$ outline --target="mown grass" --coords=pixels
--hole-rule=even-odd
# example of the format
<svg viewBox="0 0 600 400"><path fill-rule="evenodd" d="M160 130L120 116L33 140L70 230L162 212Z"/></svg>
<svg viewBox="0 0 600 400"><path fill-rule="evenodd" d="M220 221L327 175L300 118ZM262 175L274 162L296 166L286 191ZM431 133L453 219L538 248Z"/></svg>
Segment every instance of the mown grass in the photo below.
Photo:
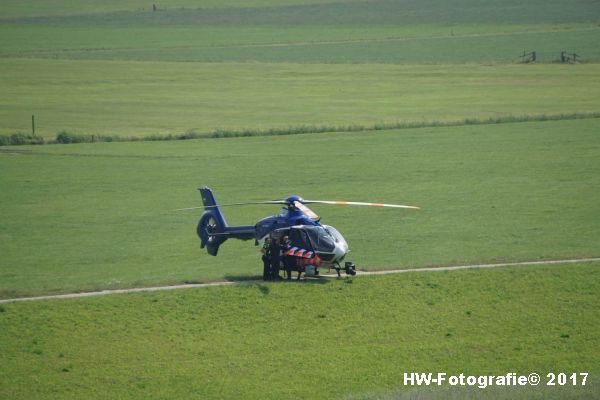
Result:
<svg viewBox="0 0 600 400"><path fill-rule="evenodd" d="M443 63L518 63L523 50L536 51L538 62L558 61L561 51L577 53L583 62L597 62L600 58L597 45L600 30L596 24L573 23L567 24L552 24L483 25L479 24L453 25L400 25L281 27L263 26L235 27L179 26L156 27L140 26L116 27L75 27L36 25L0 25L0 54L4 57L33 57L79 59L218 62L231 61L324 63L400 63L404 64Z"/></svg>
<svg viewBox="0 0 600 400"><path fill-rule="evenodd" d="M87 14L98 14L128 11L152 11L152 3L145 0L110 0L99 2L92 0L80 0L76 2L61 0L44 1L34 0L4 0L3 5L3 18L10 19L37 16L69 16ZM226 8L280 6L299 4L312 4L327 3L331 0L169 0L168 3L155 3L160 11L187 8L197 9L202 8ZM336 3L348 2L358 0L335 0Z"/></svg>
<svg viewBox="0 0 600 400"><path fill-rule="evenodd" d="M477 390L475 398L540 398L539 394L559 393L564 398L591 398L597 394L598 383L600 310L599 270L595 264L407 274L305 283L257 284L69 300L4 304L0 317L0 381L0 397L13 399L46 398L234 398L257 399L314 398L463 398L473 390L443 387L436 391L423 389L414 396L414 388L403 386L404 371L439 371L451 374L497 375L515 372L519 374L580 371L589 372L587 387L508 389Z"/></svg>
<svg viewBox="0 0 600 400"><path fill-rule="evenodd" d="M0 297L254 276L260 271L259 258L250 243L226 243L217 259L199 252L194 227L198 213L174 214L166 210L200 203L194 187L209 183L222 201L257 200L297 193L307 197L408 202L425 207L417 214L325 208L315 210L345 233L359 267L373 268L565 257L596 256L599 247L597 119L494 126L427 128L400 132L352 133L177 143L118 143L11 149L0 154L0 209ZM51 137L62 130L79 135L167 137L185 132L211 132L229 136L305 131L304 127L390 127L410 123L498 120L524 115L574 115L597 112L598 84L596 66L501 68L416 66L394 72L384 66L337 66L245 64L183 65L159 61L250 61L360 63L509 62L524 49L553 54L556 46L597 60L597 30L593 24L567 29L572 21L594 20L584 8L542 4L534 26L529 14L509 1L484 10L479 22L523 22L525 27L439 25L475 16L470 8L457 19L426 16L429 3L409 19L438 25L413 29L298 26L291 30L263 26L267 22L306 24L315 9L322 23L362 23L379 12L363 12L367 2L341 10L339 5L266 9L243 14L241 10L141 12L130 2L82 4L91 13L128 10L124 13L17 21L32 25L2 25L2 57L97 58L101 61L3 60L1 133L25 132L34 113L42 136ZM564 370L597 372L598 288L595 267L582 265L531 270L475 271L452 274L357 279L310 285L246 285L241 287L32 304L9 304L0 306L0 398L336 398L414 398L401 384L402 373L411 368L473 374ZM547 390L475 392L474 397L591 397L597 394L598 380L591 378L589 387ZM62 2L59 7L9 10L3 17L82 14ZM231 223L250 223L274 211L256 207L226 211ZM464 390L417 391L416 398L465 398ZM170 25L202 21L238 24L246 27L201 28ZM558 29L539 26L539 21L560 22ZM145 64L104 60L148 60ZM520 14L511 20L501 9ZM401 13L387 13L396 23Z"/></svg>
<svg viewBox="0 0 600 400"><path fill-rule="evenodd" d="M279 198L294 194L313 199L342 199L419 205L422 211L314 206L315 211L344 234L353 252L348 256L364 269L597 256L600 246L599 195L600 181L598 119L580 120L412 129L384 131L166 142L108 143L24 147L16 154L1 152L0 203L5 216L0 220L0 290L2 297L46 293L255 276L260 272L260 256L251 242L226 242L215 259L199 249L195 228L200 211L183 213L169 210L201 204L196 188L206 184L214 189L219 202L228 203ZM226 209L228 223L246 225L278 211L276 207L251 206Z"/></svg>
<svg viewBox="0 0 600 400"><path fill-rule="evenodd" d="M349 38L333 41L323 38L314 42L304 42L301 34L292 42L246 44L241 40L242 44L218 45L208 45L192 40L181 46L157 46L132 47L122 40L105 47L96 44L94 48L38 49L31 51L20 48L11 52L10 56L71 59L206 62L283 62L306 63L374 63L421 64L514 63L521 62L523 52L536 51L536 62L550 63L559 61L561 51L577 54L579 62L600 62L600 52L596 45L600 37L600 29L563 30L539 31L517 31L506 33L490 33L484 30L478 34L454 34L452 27L443 27L447 30L442 36L422 37L389 37L378 39L364 39L362 35L357 39ZM270 40L281 40L281 36L275 35ZM205 32L199 31L198 36Z"/></svg>
<svg viewBox="0 0 600 400"><path fill-rule="evenodd" d="M0 19L0 54L4 57L40 57L109 60L132 60L218 62L247 61L259 62L390 63L414 64L435 63L516 63L523 50L538 52L538 62L552 62L558 59L561 50L579 54L581 61L597 62L600 58L597 47L599 15L595 6L586 1L572 3L539 1L521 2L514 0L485 4L466 0L421 2L371 1L257 1L246 3L231 1L216 5L213 1L194 3L183 0L165 7L159 4L160 12L148 12L149 5L132 1L121 3L112 2L99 4L79 1L76 5L61 1L49 3L27 2L6 5L5 18Z"/></svg>
<svg viewBox="0 0 600 400"><path fill-rule="evenodd" d="M455 0L451 2L440 0L424 1L414 0L400 2L392 0L358 1L330 1L314 2L265 0L271 3L263 7L225 7L205 8L199 3L194 7L181 9L173 8L158 12L150 12L146 10L132 10L96 12L91 10L78 15L57 15L55 11L38 17L6 18L0 21L5 22L82 26L97 25L112 26L151 25L156 26L179 25L244 26L260 26L365 25L376 24L389 25L493 23L498 24L523 23L597 22L599 17L596 3L588 0L575 0L569 3L558 1L531 0L527 2L515 0L505 0L491 3L466 0ZM62 0L62 4L70 7Z"/></svg>
<svg viewBox="0 0 600 400"><path fill-rule="evenodd" d="M598 25L594 23L558 23L507 24L487 24L475 23L456 25L425 24L421 25L312 26L310 28L293 26L284 27L262 26L180 26L158 27L137 26L117 27L88 26L80 28L50 25L34 25L0 24L0 54L4 57L35 57L40 56L67 57L70 51L87 51L91 53L106 51L153 49L157 50L182 48L192 52L196 49L220 47L269 46L277 46L311 44L343 44L349 42L372 42L435 39L490 36L503 36L518 37L524 34L547 34L598 31ZM486 53L494 55L495 49L491 48Z"/></svg>
<svg viewBox="0 0 600 400"><path fill-rule="evenodd" d="M597 65L545 66L420 65L424 63L510 63L524 50L537 50L543 62L551 61L558 50L578 52L587 62L598 60L597 5L593 2L528 1L472 2L467 0L335 2L304 0L176 1L149 13L150 4L130 1L3 1L0 25L0 134L28 132L31 115L35 113L38 136L50 138L62 130L72 135L168 137L182 132L281 133L290 127L391 126L407 123L501 120L515 116L588 115L599 112ZM314 207L324 220L342 230L353 251L350 258L366 269L394 267L595 256L600 245L598 119L440 128L152 143L112 143L6 148L0 150L0 297L220 279L246 279L260 273L260 258L251 243L227 242L216 259L200 251L194 229L199 212L175 213L171 209L201 204L195 188L208 183L222 202L270 199L296 193L308 198L338 198L410 203L424 207L418 214L385 210ZM598 284L596 264L428 274L285 285L266 284L75 300L0 305L0 398L413 398L413 392L401 386L402 373L410 369L473 373L590 371L590 387L546 390L476 392L475 397L592 397L598 394ZM229 223L247 225L277 209L251 207L226 210ZM417 391L416 398L464 398L470 393L444 388L437 392ZM100 59L94 60L45 60L40 57ZM311 65L315 63L366 63L362 65ZM419 65L377 65L373 62Z"/></svg>
<svg viewBox="0 0 600 400"><path fill-rule="evenodd" d="M388 124L407 121L453 121L467 118L482 119L508 116L599 112L597 100L600 96L599 65L449 65L429 66L230 63L216 64L147 62L0 59L0 83L6 95L0 99L0 133L28 132L31 128L31 115L36 115L36 134L50 138L62 131L80 134L138 136L177 134L190 131L286 129L291 126L340 126Z"/></svg>

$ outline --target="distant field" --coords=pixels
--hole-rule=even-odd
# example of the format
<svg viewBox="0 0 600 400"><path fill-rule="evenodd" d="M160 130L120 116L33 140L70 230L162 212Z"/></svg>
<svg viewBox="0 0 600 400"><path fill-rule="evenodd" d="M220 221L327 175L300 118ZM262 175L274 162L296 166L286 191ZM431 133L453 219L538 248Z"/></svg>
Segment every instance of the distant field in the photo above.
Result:
<svg viewBox="0 0 600 400"><path fill-rule="evenodd" d="M559 2L505 0L501 2L445 1L307 1L293 0L213 1L195 2L184 0L158 5L159 12L148 11L151 4L133 0L122 2L10 1L4 5L0 26L0 86L4 95L0 100L0 135L31 131L31 114L36 116L36 133L49 138L64 130L74 133L131 136L210 131L217 129L264 129L306 125L348 126L413 121L443 121L513 115L565 114L579 112L598 112L600 43L600 11L594 1ZM584 65L553 65L562 51L578 54ZM517 64L523 52L537 51L538 66Z"/></svg>
<svg viewBox="0 0 600 400"><path fill-rule="evenodd" d="M110 13L128 11L152 11L152 4L156 4L160 10L168 10L184 8L222 8L280 6L304 4L318 4L331 2L331 0L168 0L168 2L149 2L145 0L105 0L101 2L93 0L80 0L76 2L65 0L3 0L3 19L37 16L55 16ZM351 2L360 0L335 0L336 3Z"/></svg>
<svg viewBox="0 0 600 400"><path fill-rule="evenodd" d="M214 1L194 2L183 0L164 5L158 4L159 12L148 11L150 4L137 1L115 2L79 2L75 4L61 0L41 3L30 0L26 2L9 2L3 8L4 18L0 19L0 56L111 60L222 62L231 61L317 63L391 63L414 64L473 63L512 63L520 61L522 52L537 51L537 62L553 62L559 59L561 51L578 54L583 62L600 62L600 51L596 45L600 39L600 9L594 1L561 2L504 0L500 2L475 2L468 0L395 1L387 0L368 1L268 0L218 2Z"/></svg>
<svg viewBox="0 0 600 400"><path fill-rule="evenodd" d="M348 133L153 143L116 143L18 148L32 153L0 153L0 205L5 216L0 221L0 297L45 293L257 276L260 271L260 256L252 242L226 242L215 259L199 249L195 228L200 211L174 212L169 210L202 204L196 189L205 183L214 189L218 200L224 203L281 198L295 193L307 198L408 203L423 207L420 211L313 206L316 212L343 232L353 251L349 257L364 269L599 256L600 242L600 198L599 119L580 120ZM250 206L225 210L230 224L247 224L278 211L277 207Z"/></svg>
<svg viewBox="0 0 600 400"><path fill-rule="evenodd" d="M101 57L103 50L112 57L119 55L127 57L126 50L155 50L157 58L161 56L160 51L167 49L189 50L192 55L203 49L213 49L221 47L270 46L278 47L310 45L344 44L355 42L382 42L454 39L458 44L462 38L478 38L496 40L509 35L517 46L521 38L527 35L560 34L586 33L595 38L600 27L593 23L488 24L473 23L458 25L427 24L421 25L371 25L351 26L343 25L302 27L298 26L281 27L265 26L143 26L139 25L110 27L98 26L74 27L58 25L0 24L0 51L2 56L36 56L69 57L71 51L89 52L90 56ZM502 54L501 49L489 48L485 54L492 56ZM538 40L538 45L546 46L554 44L546 40ZM469 61L478 52L473 48L470 57L461 61ZM584 53L595 50L589 47ZM582 43L577 43L577 48L581 48ZM348 57L354 56L348 52Z"/></svg>
<svg viewBox="0 0 600 400"><path fill-rule="evenodd" d="M526 2L515 0L489 2L466 0L409 0L405 1L387 0L375 0L353 1L252 0L249 7L237 0L215 7L217 1L209 0L203 8L203 3L180 0L171 6L162 6L158 3L159 12L150 12L151 3L141 6L133 2L123 3L109 2L107 8L101 3L90 4L89 0L80 7L64 0L57 0L53 8L41 7L42 12L36 12L36 7L40 2L31 5L26 7L12 6L13 12L8 13L0 22L66 25L222 25L241 26L262 25L266 26L315 25L352 25L451 24L496 23L505 24L520 23L597 22L600 17L597 1L591 0L575 0L568 3L561 1L530 0Z"/></svg>
<svg viewBox="0 0 600 400"><path fill-rule="evenodd" d="M398 63L405 64L484 63L514 63L522 61L523 51L536 51L538 62L554 62L559 60L561 51L576 52L584 62L600 62L600 51L596 45L600 39L600 28L595 24L575 24L501 25L421 25L414 27L404 25L304 27L208 27L168 26L150 27L146 26L120 27L83 27L12 25L0 25L4 40L0 49L0 56L11 57L113 60L218 62L233 61L315 63Z"/></svg>
<svg viewBox="0 0 600 400"><path fill-rule="evenodd" d="M256 284L71 300L3 304L0 310L0 397L8 399L46 399L117 398L140 399L171 398L267 399L398 398L588 399L597 397L599 385L600 271L597 264L407 274L306 283ZM444 387L416 390L403 386L403 373L409 371L441 371L451 374L540 374L544 380L547 372L589 372L586 386L469 389Z"/></svg>
<svg viewBox="0 0 600 400"><path fill-rule="evenodd" d="M53 137L61 130L78 133L135 136L193 131L209 132L215 129L276 128L305 125L372 125L384 122L411 121L447 121L477 118L600 111L597 100L600 96L600 65L450 65L428 66L231 63L224 64L0 59L0 83L5 95L0 100L0 133L31 132L31 115L35 114L37 135Z"/></svg>

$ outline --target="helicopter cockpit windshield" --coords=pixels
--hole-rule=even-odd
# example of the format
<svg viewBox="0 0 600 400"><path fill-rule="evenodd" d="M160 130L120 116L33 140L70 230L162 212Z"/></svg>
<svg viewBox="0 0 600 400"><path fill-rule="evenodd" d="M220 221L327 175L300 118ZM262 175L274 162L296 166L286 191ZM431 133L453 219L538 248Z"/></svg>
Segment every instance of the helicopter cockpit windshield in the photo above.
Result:
<svg viewBox="0 0 600 400"><path fill-rule="evenodd" d="M346 242L342 235L334 227L327 225L323 225L324 229L331 235L336 243L341 243L346 244Z"/></svg>
<svg viewBox="0 0 600 400"><path fill-rule="evenodd" d="M321 252L332 252L335 247L335 240L329 232L321 226L303 226L297 229L293 228L290 231L290 240L292 244L301 247L310 248L314 251Z"/></svg>

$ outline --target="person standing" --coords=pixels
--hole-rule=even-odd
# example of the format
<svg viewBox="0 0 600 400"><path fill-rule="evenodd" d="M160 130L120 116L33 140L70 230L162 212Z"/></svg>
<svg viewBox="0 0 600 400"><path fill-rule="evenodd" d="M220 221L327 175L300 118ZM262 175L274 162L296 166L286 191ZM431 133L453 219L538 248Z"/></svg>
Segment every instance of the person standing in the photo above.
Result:
<svg viewBox="0 0 600 400"><path fill-rule="evenodd" d="M264 242L263 246L261 250L262 254L263 268L263 280L266 281L271 280L271 263L270 246L272 239L267 237Z"/></svg>
<svg viewBox="0 0 600 400"><path fill-rule="evenodd" d="M286 272L286 276L287 280L291 280L292 270L296 263L296 259L292 254L288 255L286 254L283 258L283 262ZM288 236L287 235L282 238L282 246L284 255L288 249L292 247Z"/></svg>
<svg viewBox="0 0 600 400"><path fill-rule="evenodd" d="M271 280L280 280L281 278L279 275L280 266L281 258L281 247L278 242L275 238L271 238L269 246L269 250L270 266L271 266L270 273Z"/></svg>

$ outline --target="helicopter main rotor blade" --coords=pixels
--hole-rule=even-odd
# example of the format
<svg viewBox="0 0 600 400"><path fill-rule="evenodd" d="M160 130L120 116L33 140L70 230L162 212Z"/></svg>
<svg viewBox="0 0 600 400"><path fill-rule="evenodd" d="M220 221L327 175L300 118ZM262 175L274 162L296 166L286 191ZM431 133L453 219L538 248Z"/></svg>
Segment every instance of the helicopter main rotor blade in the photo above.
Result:
<svg viewBox="0 0 600 400"><path fill-rule="evenodd" d="M211 206L206 206L207 208L224 207L229 206L250 205L271 204L288 204L286 201L282 200L275 200L271 201L265 201L249 202L235 203L223 204L219 204Z"/></svg>
<svg viewBox="0 0 600 400"><path fill-rule="evenodd" d="M282 204L286 205L289 203L284 200L275 200L273 201L248 202L239 203L221 204L220 204L209 206L199 206L186 208L176 209L172 211L182 211L198 209L211 208L219 207L236 206L242 205L265 204Z"/></svg>
<svg viewBox="0 0 600 400"><path fill-rule="evenodd" d="M315 221L319 221L320 217L309 208L302 203L298 201L294 201L294 206L305 214L311 219Z"/></svg>
<svg viewBox="0 0 600 400"><path fill-rule="evenodd" d="M411 209L420 209L419 207L407 205L376 203L364 202L342 201L316 200L295 200L291 204L289 199L284 199L280 200L261 201L253 202L247 202L223 204L208 206L199 206L172 210L175 211L182 211L220 207L247 205L278 204L290 206L292 204L312 219L319 220L319 216L307 207L304 205L309 204L319 204L342 205L372 206Z"/></svg>
<svg viewBox="0 0 600 400"><path fill-rule="evenodd" d="M204 208L204 206L197 206L195 207L191 207L178 209L170 210L173 211L183 211L199 209Z"/></svg>
<svg viewBox="0 0 600 400"><path fill-rule="evenodd" d="M304 200L303 203L306 204L319 204L342 205L350 205L365 206L388 207L396 208L415 209L420 209L419 207L415 206L404 205L392 204L376 203L364 202L340 201L316 200Z"/></svg>

